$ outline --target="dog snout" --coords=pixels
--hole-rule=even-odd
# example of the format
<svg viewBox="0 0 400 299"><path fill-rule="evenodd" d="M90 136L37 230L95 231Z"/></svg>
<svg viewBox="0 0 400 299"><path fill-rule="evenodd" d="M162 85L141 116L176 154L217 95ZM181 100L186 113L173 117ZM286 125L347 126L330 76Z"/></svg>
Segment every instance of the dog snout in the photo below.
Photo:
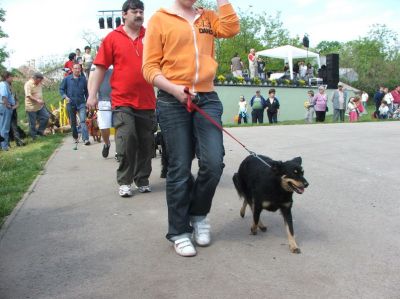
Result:
<svg viewBox="0 0 400 299"><path fill-rule="evenodd" d="M306 188L309 186L309 182L308 184L307 180L304 179L303 184L305 189Z"/></svg>

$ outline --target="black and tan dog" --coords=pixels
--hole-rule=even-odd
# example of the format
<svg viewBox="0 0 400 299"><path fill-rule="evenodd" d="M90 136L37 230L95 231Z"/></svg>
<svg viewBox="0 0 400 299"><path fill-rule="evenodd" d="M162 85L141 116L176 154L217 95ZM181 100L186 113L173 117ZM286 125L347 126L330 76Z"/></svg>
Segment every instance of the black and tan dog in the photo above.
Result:
<svg viewBox="0 0 400 299"><path fill-rule="evenodd" d="M245 198L240 213L241 217L244 217L247 205L250 205L253 213L253 224L251 227L252 234L257 234L257 228L264 232L268 229L260 220L260 214L263 209L273 212L280 210L284 219L288 237L290 251L294 253L299 253L301 252L296 243L294 236L293 224L291 210L293 202L293 191L301 195L309 184L304 177L304 172L302 166L302 160L299 156L292 160L284 162L280 161L275 161L265 156L258 156L259 158L252 156L248 156L241 164L237 173L234 174L233 181L239 196ZM263 163L260 159L264 160L269 166Z"/></svg>

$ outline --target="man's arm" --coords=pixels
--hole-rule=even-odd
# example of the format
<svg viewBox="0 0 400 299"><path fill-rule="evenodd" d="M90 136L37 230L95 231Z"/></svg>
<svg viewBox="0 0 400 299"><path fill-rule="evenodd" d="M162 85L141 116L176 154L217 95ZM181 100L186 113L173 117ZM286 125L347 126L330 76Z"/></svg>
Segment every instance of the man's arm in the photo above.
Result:
<svg viewBox="0 0 400 299"><path fill-rule="evenodd" d="M98 103L97 94L101 84L104 79L106 71L105 67L101 65L96 65L96 69L92 72L90 74L88 82L88 97L86 105L89 109L96 109L96 107Z"/></svg>

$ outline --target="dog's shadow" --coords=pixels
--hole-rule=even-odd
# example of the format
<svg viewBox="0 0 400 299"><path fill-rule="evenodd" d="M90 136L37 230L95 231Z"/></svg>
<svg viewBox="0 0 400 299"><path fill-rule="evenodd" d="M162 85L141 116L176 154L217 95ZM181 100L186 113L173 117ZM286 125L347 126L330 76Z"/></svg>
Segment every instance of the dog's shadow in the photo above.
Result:
<svg viewBox="0 0 400 299"><path fill-rule="evenodd" d="M225 212L223 218L212 222L217 222L213 230L216 242L221 241L233 242L242 241L248 241L257 242L272 238L273 239L278 239L280 243L287 243L287 235L283 219L279 211L274 213L266 211L262 211L260 219L267 228L267 232L258 231L257 235L251 234L250 230L253 220L252 212L248 208L244 219L239 215L240 205L239 203L236 208L230 208L228 212ZM301 243L315 241L321 242L328 239L328 231L320 230L318 226L311 225L307 220L313 219L313 216L306 210L298 209L294 209L293 214L293 220L296 239Z"/></svg>

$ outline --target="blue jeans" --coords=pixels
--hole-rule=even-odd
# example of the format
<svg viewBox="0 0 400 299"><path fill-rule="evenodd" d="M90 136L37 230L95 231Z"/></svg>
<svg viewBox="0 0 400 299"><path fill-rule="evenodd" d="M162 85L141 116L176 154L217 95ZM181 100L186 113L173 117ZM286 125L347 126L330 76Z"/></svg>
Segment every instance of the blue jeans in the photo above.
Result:
<svg viewBox="0 0 400 299"><path fill-rule="evenodd" d="M167 239L173 241L179 237L191 233L190 216L205 216L209 213L215 192L224 168L223 160L224 152L222 132L197 112L189 113L181 103L171 95L163 91L158 91L157 106L159 114L159 121L167 151L168 161L168 169L166 181L166 193L168 209L168 220L169 226ZM197 97L199 106L217 122L222 124L221 117L224 110L216 92L199 93ZM192 174L191 167L195 153L198 159L199 171L195 180Z"/></svg>
<svg viewBox="0 0 400 299"><path fill-rule="evenodd" d="M27 113L29 120L30 134L33 139L39 134L39 135L43 135L48 123L49 115L49 114L47 110L44 106L39 110L34 112L27 111ZM39 127L40 128L36 129L36 122L38 118L39 120Z"/></svg>
<svg viewBox="0 0 400 299"><path fill-rule="evenodd" d="M76 115L77 111L79 113L79 117L81 130L82 134L82 140L85 140L83 141L89 140L89 136L88 131L86 124L86 106L82 104L79 108L72 104L73 103L68 103L67 105L67 109L71 127L72 133L74 139L78 139L78 133Z"/></svg>
<svg viewBox="0 0 400 299"><path fill-rule="evenodd" d="M8 150L9 144L9 133L11 125L11 118L13 110L0 103L0 134L4 139L4 140L1 144L1 149L6 150Z"/></svg>

